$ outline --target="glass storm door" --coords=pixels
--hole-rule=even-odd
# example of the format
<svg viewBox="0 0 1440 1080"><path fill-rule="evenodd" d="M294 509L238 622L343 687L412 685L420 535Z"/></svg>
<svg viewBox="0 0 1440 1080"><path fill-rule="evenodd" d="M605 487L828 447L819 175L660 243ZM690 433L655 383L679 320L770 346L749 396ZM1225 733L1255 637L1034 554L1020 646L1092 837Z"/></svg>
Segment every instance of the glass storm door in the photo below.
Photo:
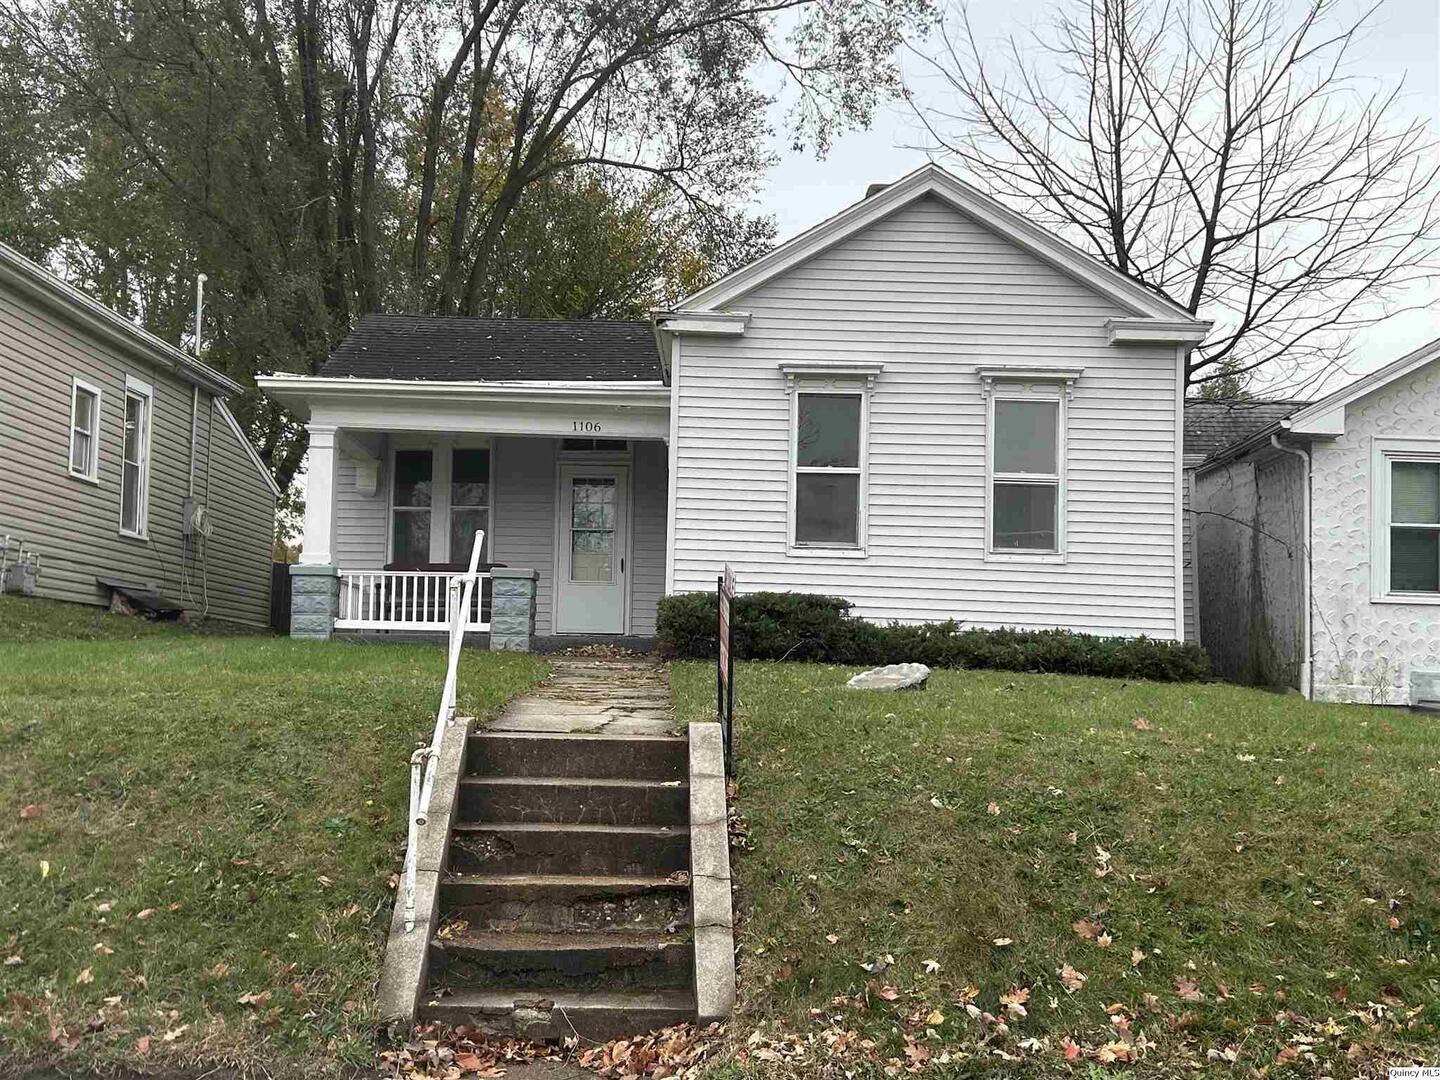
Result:
<svg viewBox="0 0 1440 1080"><path fill-rule="evenodd" d="M557 526L560 554L557 576L556 632L562 633L623 634L625 626L626 516L628 468L624 466L563 465L560 471L560 494Z"/></svg>

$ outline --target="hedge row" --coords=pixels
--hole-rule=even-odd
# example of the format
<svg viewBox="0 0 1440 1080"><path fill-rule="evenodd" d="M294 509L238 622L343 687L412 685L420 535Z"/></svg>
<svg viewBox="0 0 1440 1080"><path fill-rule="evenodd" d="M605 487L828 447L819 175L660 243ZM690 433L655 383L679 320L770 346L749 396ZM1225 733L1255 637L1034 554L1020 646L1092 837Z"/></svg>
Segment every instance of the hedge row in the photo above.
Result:
<svg viewBox="0 0 1440 1080"><path fill-rule="evenodd" d="M1197 645L1139 637L1104 637L1061 630L967 629L954 621L917 625L872 623L850 615L851 604L843 598L795 593L760 592L736 597L732 614L732 642L737 659L812 660L867 666L914 661L936 668L976 668L1173 681L1194 681L1208 676L1209 660ZM659 605L657 635L662 653L681 659L713 658L716 653L716 596L712 593L687 593L662 598Z"/></svg>

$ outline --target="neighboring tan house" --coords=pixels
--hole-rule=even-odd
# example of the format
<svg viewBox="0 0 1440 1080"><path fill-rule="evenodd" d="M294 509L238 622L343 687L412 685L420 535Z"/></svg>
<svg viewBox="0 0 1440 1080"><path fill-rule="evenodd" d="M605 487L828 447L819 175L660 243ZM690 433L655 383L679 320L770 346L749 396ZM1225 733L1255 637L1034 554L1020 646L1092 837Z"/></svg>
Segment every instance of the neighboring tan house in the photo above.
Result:
<svg viewBox="0 0 1440 1080"><path fill-rule="evenodd" d="M263 390L307 420L310 434L305 536L297 579L297 631L420 629L443 625L445 583L463 562L476 527L485 528L496 603L470 615L497 647L517 645L512 597L533 587L536 635L652 635L662 594L711 589L727 563L743 591L782 590L844 595L865 618L912 621L956 619L973 626L1049 627L1174 639L1183 636L1181 439L1185 357L1209 326L933 166L924 166L645 323L562 323L365 316L316 377L260 377Z"/></svg>
<svg viewBox="0 0 1440 1080"><path fill-rule="evenodd" d="M1194 506L1201 637L1221 675L1250 682L1291 687L1319 700L1406 704L1440 702L1440 345L1440 338L1317 402L1267 403L1264 410L1235 412L1248 429L1210 452L1196 470Z"/></svg>
<svg viewBox="0 0 1440 1080"><path fill-rule="evenodd" d="M108 604L117 589L144 603L252 625L268 626L276 486L223 400L242 389L233 381L111 311L13 250L0 244L0 533L39 556L37 595L89 604Z"/></svg>

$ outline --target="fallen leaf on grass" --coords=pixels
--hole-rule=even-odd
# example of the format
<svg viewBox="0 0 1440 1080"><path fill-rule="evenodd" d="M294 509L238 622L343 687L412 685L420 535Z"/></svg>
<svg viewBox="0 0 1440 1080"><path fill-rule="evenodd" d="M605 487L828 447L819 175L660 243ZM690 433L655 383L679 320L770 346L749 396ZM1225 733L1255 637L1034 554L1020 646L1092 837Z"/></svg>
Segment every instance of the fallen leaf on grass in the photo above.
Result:
<svg viewBox="0 0 1440 1080"><path fill-rule="evenodd" d="M19 813L20 820L30 820L40 817L44 812L44 806L40 804L29 804L22 807Z"/></svg>
<svg viewBox="0 0 1440 1080"><path fill-rule="evenodd" d="M1139 731L1148 731L1152 730L1152 723L1146 718L1142 716L1135 718L1132 722L1132 726Z"/></svg>
<svg viewBox="0 0 1440 1080"><path fill-rule="evenodd" d="M1131 950L1130 958L1132 965L1137 966L1146 958L1145 951L1137 947Z"/></svg>
<svg viewBox="0 0 1440 1080"><path fill-rule="evenodd" d="M1284 1065L1293 1061L1299 1056L1299 1052L1297 1048L1293 1046L1285 1046L1277 1054L1274 1060L1276 1064Z"/></svg>
<svg viewBox="0 0 1440 1080"><path fill-rule="evenodd" d="M1068 1036L1062 1039L1063 1056L1066 1061L1075 1061L1080 1057L1081 1047Z"/></svg>
<svg viewBox="0 0 1440 1080"><path fill-rule="evenodd" d="M899 999L900 994L898 989L892 985L886 985L879 988L875 991L878 996L887 1001L895 1001Z"/></svg>
<svg viewBox="0 0 1440 1080"><path fill-rule="evenodd" d="M1011 938L1005 937L997 937L992 940L992 944L998 947L1010 946L1013 942Z"/></svg>
<svg viewBox="0 0 1440 1080"><path fill-rule="evenodd" d="M1100 923L1087 919L1081 919L1072 923L1072 927L1079 937L1088 941L1094 941L1102 933L1104 928Z"/></svg>
<svg viewBox="0 0 1440 1080"><path fill-rule="evenodd" d="M103 955L112 955L114 950L104 943L102 942L97 942L93 948L93 952Z"/></svg>
<svg viewBox="0 0 1440 1080"><path fill-rule="evenodd" d="M1199 1002L1204 1000L1204 994L1199 990L1197 980L1177 976L1174 980L1175 991L1180 1000L1187 1002Z"/></svg>
<svg viewBox="0 0 1440 1080"><path fill-rule="evenodd" d="M1057 970L1062 984L1068 993L1074 993L1083 987L1088 977L1067 963Z"/></svg>
<svg viewBox="0 0 1440 1080"><path fill-rule="evenodd" d="M987 805L987 814L991 816L997 816L1001 813L1001 809L998 803L994 801L990 801Z"/></svg>
<svg viewBox="0 0 1440 1080"><path fill-rule="evenodd" d="M167 1031L162 1034L162 1040L168 1043L175 1041L184 1035L190 1025L186 1024Z"/></svg>
<svg viewBox="0 0 1440 1080"><path fill-rule="evenodd" d="M1095 1058L1102 1063L1106 1064L1129 1061L1133 1059L1133 1051L1129 1044L1119 1041L1112 1041L1104 1044L1095 1050Z"/></svg>
<svg viewBox="0 0 1440 1080"><path fill-rule="evenodd" d="M76 976L75 983L83 985L93 982L93 973L91 968L85 968Z"/></svg>
<svg viewBox="0 0 1440 1080"><path fill-rule="evenodd" d="M7 967L20 965L24 963L23 957L18 954L12 954L14 955L7 956L2 965Z"/></svg>
<svg viewBox="0 0 1440 1080"><path fill-rule="evenodd" d="M144 1056L149 1053L151 1044L151 1036L147 1034L141 1037L136 1040L135 1049L138 1055Z"/></svg>
<svg viewBox="0 0 1440 1080"><path fill-rule="evenodd" d="M50 863L46 860L41 860L39 864L41 879L43 880L47 879L50 873Z"/></svg>
<svg viewBox="0 0 1440 1080"><path fill-rule="evenodd" d="M136 913L135 918L138 920L147 920L155 914L155 908L146 908Z"/></svg>
<svg viewBox="0 0 1440 1080"><path fill-rule="evenodd" d="M928 959L923 962L922 966L926 974L933 974L938 973L941 969L941 964L937 961L933 959Z"/></svg>
<svg viewBox="0 0 1440 1080"><path fill-rule="evenodd" d="M1096 944L1102 948L1109 948L1113 942L1113 938L1107 933L1101 933L1096 938Z"/></svg>
<svg viewBox="0 0 1440 1080"><path fill-rule="evenodd" d="M258 992L251 992L243 994L237 998L237 1003L243 1005L252 1006L258 1009L263 1009L268 1002L271 996L271 991L268 989Z"/></svg>
<svg viewBox="0 0 1440 1080"><path fill-rule="evenodd" d="M1029 1002L1031 993L1029 987L1016 987L1000 996L1000 1004L1008 1006L1013 1004L1018 1005L1023 1005Z"/></svg>

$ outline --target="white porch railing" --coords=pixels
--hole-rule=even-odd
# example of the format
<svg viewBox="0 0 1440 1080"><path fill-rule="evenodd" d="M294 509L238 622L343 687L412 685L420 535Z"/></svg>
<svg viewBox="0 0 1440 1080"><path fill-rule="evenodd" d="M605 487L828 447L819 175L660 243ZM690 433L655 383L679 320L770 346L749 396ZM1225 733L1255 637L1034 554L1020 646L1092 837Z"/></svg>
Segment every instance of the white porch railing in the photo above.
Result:
<svg viewBox="0 0 1440 1080"><path fill-rule="evenodd" d="M338 630L375 630L446 631L452 622L456 583L474 576L479 587L466 594L465 610L469 613L463 628L470 631L488 631L490 627L484 582L490 575L449 571L340 570L339 613L334 626Z"/></svg>
<svg viewBox="0 0 1440 1080"><path fill-rule="evenodd" d="M475 614L480 598L480 584L487 575L477 572L484 539L484 531L476 531L467 573L459 574L442 574L446 579L446 610L450 612L446 674L431 744L417 749L411 756L410 812L403 882L404 920L407 933L414 930L416 922L415 900L417 848L420 828L426 824L438 757L445 732L455 714L458 666L466 629L488 629L488 621L482 626L465 618L465 613Z"/></svg>

